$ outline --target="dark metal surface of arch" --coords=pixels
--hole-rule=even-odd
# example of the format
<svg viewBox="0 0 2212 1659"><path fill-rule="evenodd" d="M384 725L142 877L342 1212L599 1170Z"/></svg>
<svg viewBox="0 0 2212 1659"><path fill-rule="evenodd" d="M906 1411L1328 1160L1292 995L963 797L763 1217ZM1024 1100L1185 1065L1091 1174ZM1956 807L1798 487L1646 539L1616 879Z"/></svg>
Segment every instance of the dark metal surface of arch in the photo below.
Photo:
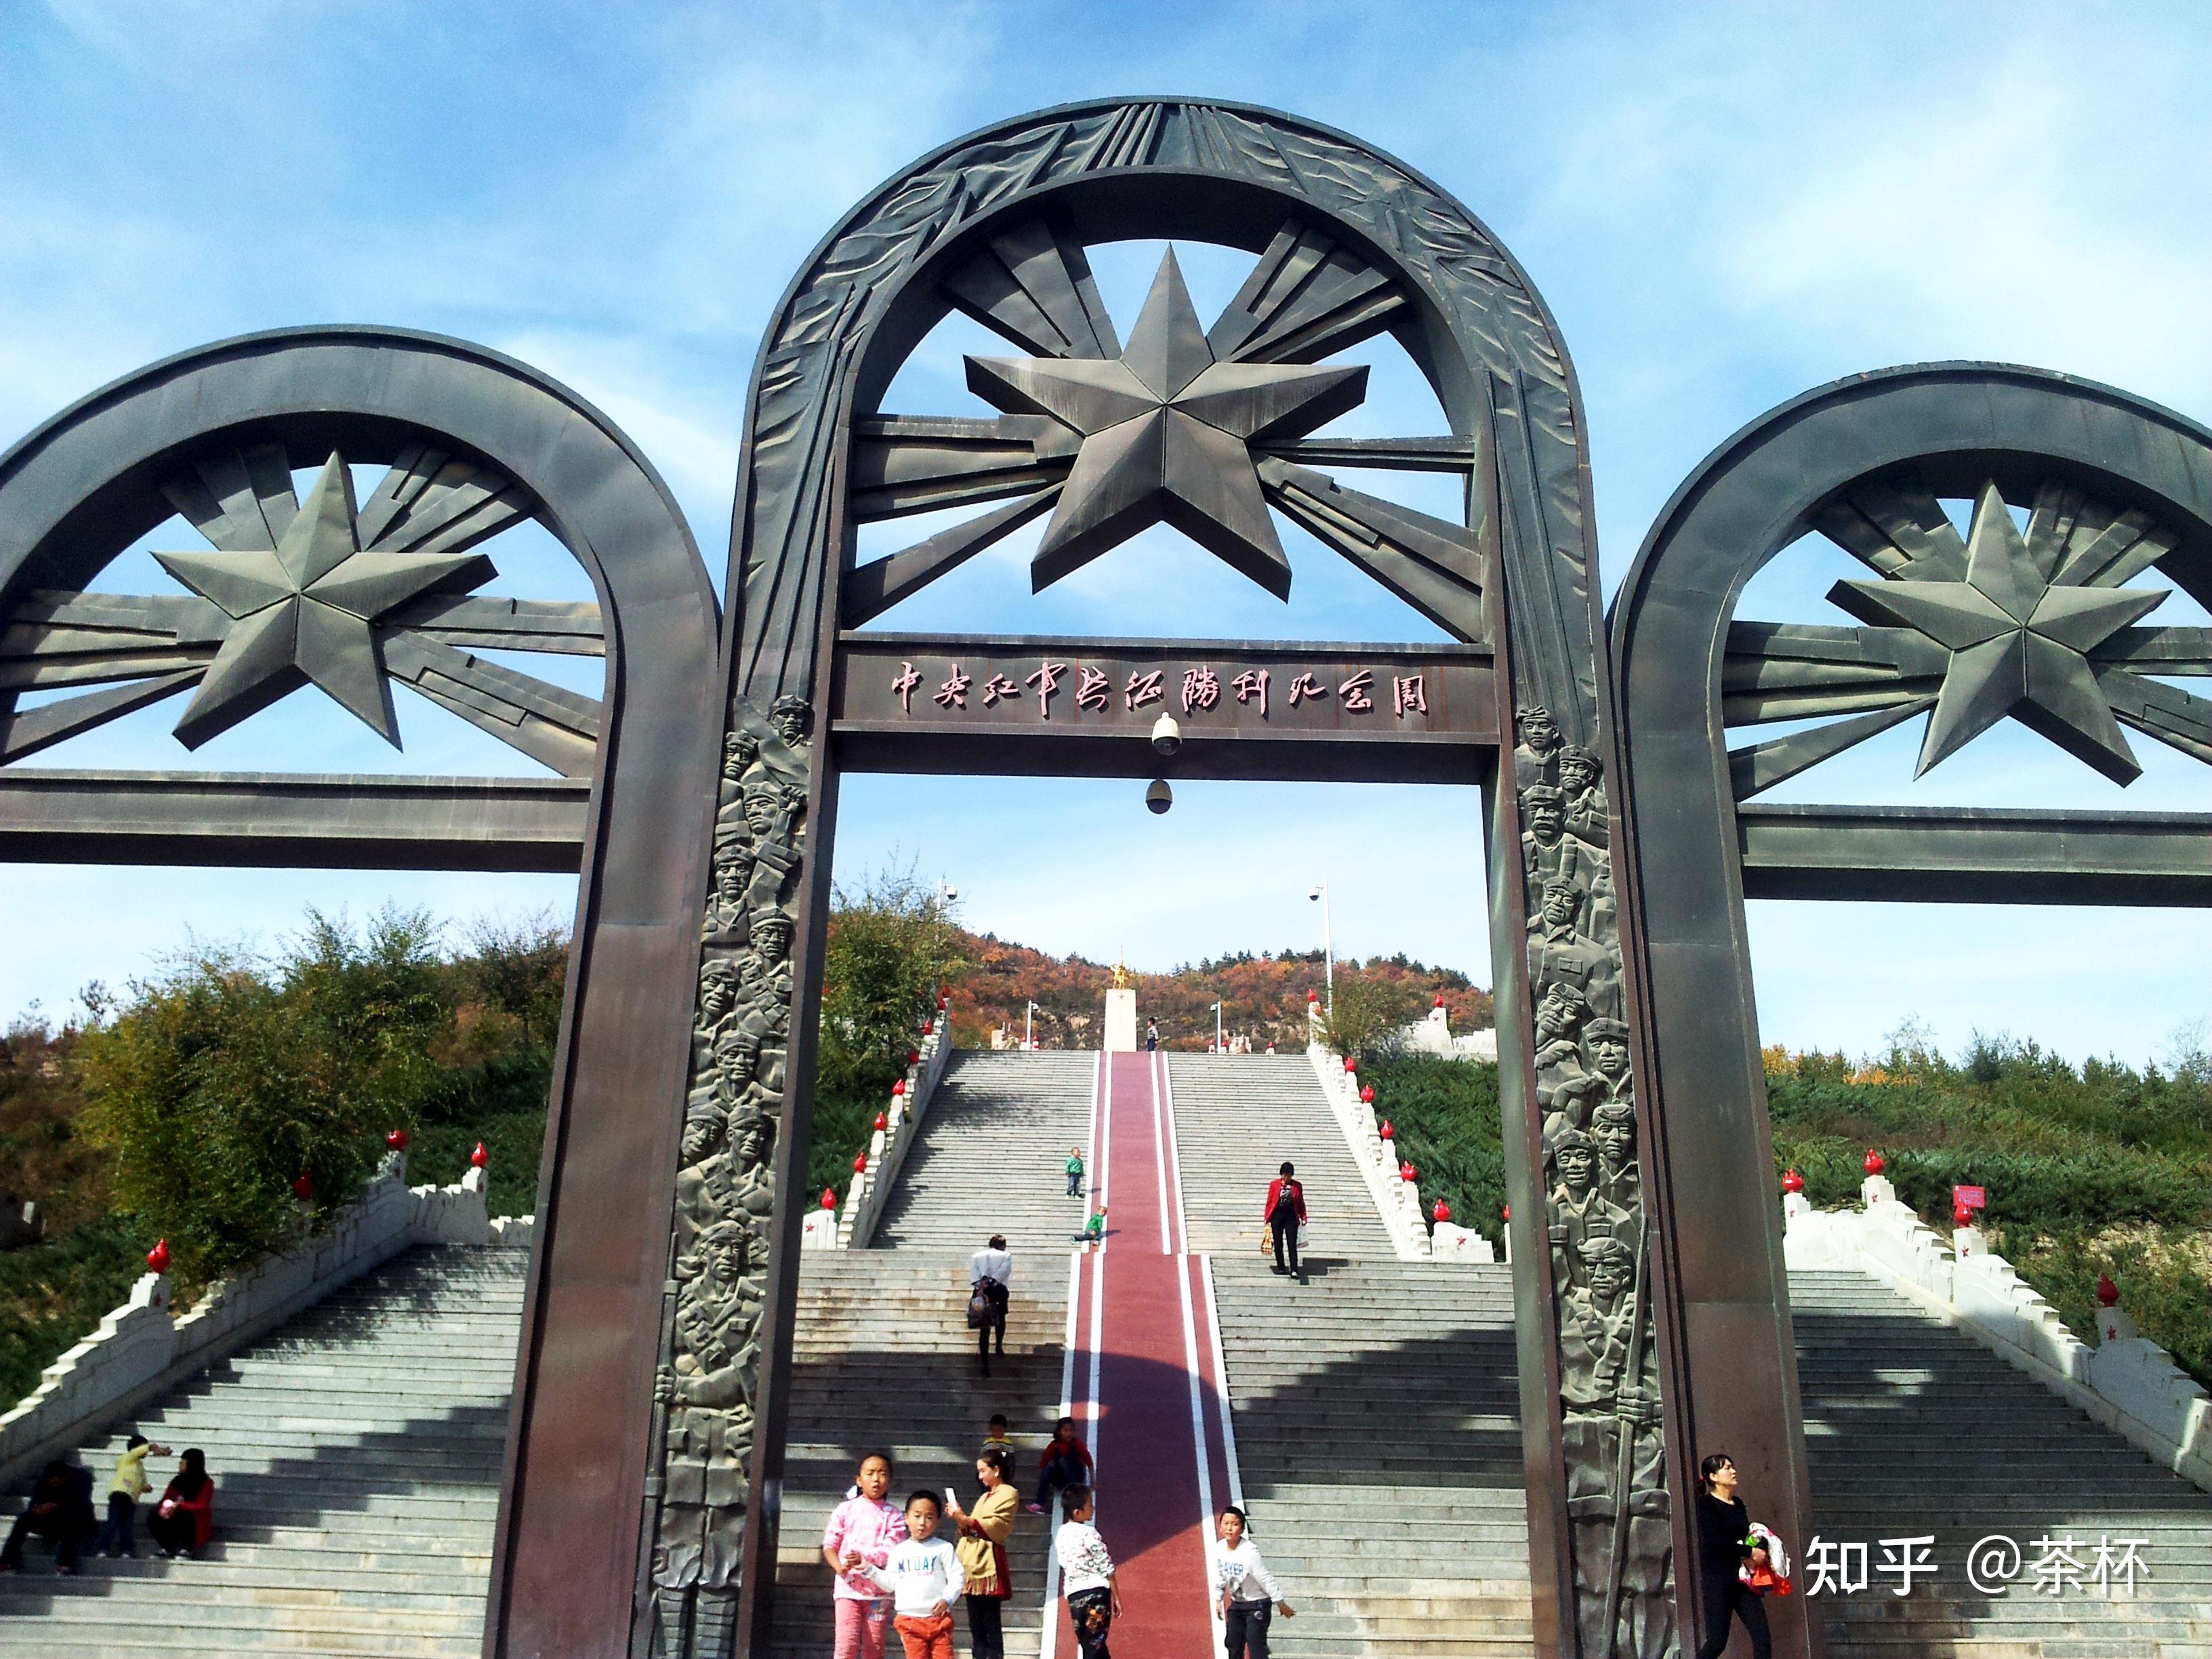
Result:
<svg viewBox="0 0 2212 1659"><path fill-rule="evenodd" d="M1659 1655L1675 1640L1669 1478L1680 1462L1657 1399L1668 1337L1646 1282L1665 1277L1636 1194L1636 1149L1615 1121L1607 1176L1620 1262L1586 1284L1547 1213L1549 1117L1638 1111L1626 1053L1586 1076L1580 1041L1534 1035L1539 996L1571 1033L1626 1012L1597 775L1609 768L1586 446L1571 366L1533 286L1468 210L1420 175L1329 128L1259 108L1167 98L1072 105L996 125L930 155L874 191L811 254L778 306L747 402L723 641L728 702L682 1176L663 1316L663 1413L633 1425L660 1448L646 1511L658 1542L641 1571L629 1652L766 1652L769 1644L830 836L842 747L839 684L851 641L839 634L854 573L857 424L946 303L961 261L1030 222L1021 246L1050 258L1053 240L1191 237L1260 252L1296 246L1310 228L1403 286L1404 303L1387 320L1437 389L1455 434L1448 463L1469 477L1468 526L1480 544L1474 627L1454 630L1472 668L1495 672L1494 712L1474 733L1458 776L1486 786L1511 1189L1534 1587L1534 1646ZM870 567L857 615L873 616L945 566ZM1563 1370L1559 1298L1632 1336L1585 1343ZM1068 770L1069 752L994 737L994 770ZM1066 355L1108 358L1111 320L1062 309ZM1223 753L1236 732L1185 744L1178 775L1237 775ZM1581 826L1568 847L1547 804L1524 833L1523 792L1556 803L1571 781ZM736 1262L739 1289L726 1306L686 1287ZM1376 331L1378 305L1347 306L1343 339ZM1330 776L1320 750L1271 776ZM489 1638L490 1651L531 1652L515 1627ZM989 307L990 282L966 285L963 309ZM1014 488L1033 488L1041 470L1016 453ZM572 1651L617 1652L600 1601L598 1644Z"/></svg>
<svg viewBox="0 0 2212 1659"><path fill-rule="evenodd" d="M1812 1519L1744 908L1747 890L1802 896L2170 901L2212 879L2211 820L2160 815L1738 806L1721 704L1730 620L1745 585L1767 561L1810 528L1818 510L1857 481L1911 464L1939 495L1972 496L1991 479L2021 502L2049 475L2154 515L2179 538L2160 568L2201 601L2212 571L2212 433L2130 394L2036 369L1960 362L1907 367L1857 376L1815 390L1760 417L1720 447L1682 485L1654 525L1613 607L1611 643L1627 833L1621 874L1643 925L1629 947L1645 992L1646 1084L1656 1103L1653 1200L1662 1229L1679 1240L1674 1300L1694 1445L1729 1447L1752 1490L1809 1536ZM1768 849L1790 838L1789 870Z"/></svg>
<svg viewBox="0 0 2212 1659"><path fill-rule="evenodd" d="M674 1160L667 1126L683 1084L717 720L714 593L681 514L649 462L603 415L537 371L466 343L399 331L332 326L254 335L188 352L128 376L63 412L0 459L0 596L33 581L76 583L173 511L159 483L184 455L216 440L280 440L301 453L320 446L386 461L426 435L495 465L528 492L533 511L588 571L605 616L607 710L584 822L582 882L548 1132L516 1397L498 1560L519 1528L546 1542L537 1561L577 1582L598 1579L625 1606L635 1572L635 1534L609 1558L608 1529L593 1517L610 1490L637 1489L647 1451L633 1425L652 1395L652 1348L619 1340L623 1312L660 1291ZM494 1628L507 1610L569 1606L539 1583L500 1572L493 1583ZM513 1651L590 1651L589 1633L539 1625ZM416 780L418 813L438 811L436 781ZM570 1145L586 1142L592 1157L563 1157Z"/></svg>

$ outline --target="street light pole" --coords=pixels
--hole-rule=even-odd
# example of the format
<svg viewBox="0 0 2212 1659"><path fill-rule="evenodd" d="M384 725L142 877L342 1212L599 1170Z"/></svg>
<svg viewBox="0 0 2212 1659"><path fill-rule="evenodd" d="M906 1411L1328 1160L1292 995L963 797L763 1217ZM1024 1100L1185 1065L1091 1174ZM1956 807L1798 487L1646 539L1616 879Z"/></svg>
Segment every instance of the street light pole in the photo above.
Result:
<svg viewBox="0 0 2212 1659"><path fill-rule="evenodd" d="M1324 920L1325 970L1327 1008L1329 1017L1333 1021L1334 1002L1334 961L1328 885L1324 880L1310 891L1310 900L1318 900L1322 906Z"/></svg>
<svg viewBox="0 0 2212 1659"><path fill-rule="evenodd" d="M1223 1003L1218 1000L1212 1006L1217 1017L1217 1042L1214 1051L1218 1054L1225 1053L1225 1045L1223 1036Z"/></svg>
<svg viewBox="0 0 2212 1659"><path fill-rule="evenodd" d="M1034 1051L1033 1029L1033 1014L1037 1006L1034 1000L1028 1000L1025 1006L1024 1051Z"/></svg>

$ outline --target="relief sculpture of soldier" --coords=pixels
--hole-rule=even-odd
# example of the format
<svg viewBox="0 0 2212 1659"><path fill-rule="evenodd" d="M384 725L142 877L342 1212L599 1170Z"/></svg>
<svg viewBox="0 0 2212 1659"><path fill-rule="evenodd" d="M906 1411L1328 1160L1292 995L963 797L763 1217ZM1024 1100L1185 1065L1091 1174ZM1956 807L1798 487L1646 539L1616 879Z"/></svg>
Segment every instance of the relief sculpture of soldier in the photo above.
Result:
<svg viewBox="0 0 2212 1659"><path fill-rule="evenodd" d="M1584 1659L1659 1659L1672 1645L1671 1546L1657 1365L1647 1290L1647 1243L1637 1156L1633 1079L1622 1000L1606 790L1596 751L1566 741L1548 710L1533 707L1520 713L1513 781L1522 810L1523 865L1529 923L1525 951L1535 1029L1534 1069L1542 1116L1547 1232L1558 1320L1562 1425L1579 1650Z"/></svg>
<svg viewBox="0 0 2212 1659"><path fill-rule="evenodd" d="M659 1426L659 1507L651 1568L655 1652L691 1656L719 1646L732 1614L745 1516L768 1249L774 1206L773 1152L784 1081L793 979L793 906L804 859L808 705L785 696L763 711L740 704L724 745L692 1044L693 1060L676 1185L664 1346L655 1396Z"/></svg>

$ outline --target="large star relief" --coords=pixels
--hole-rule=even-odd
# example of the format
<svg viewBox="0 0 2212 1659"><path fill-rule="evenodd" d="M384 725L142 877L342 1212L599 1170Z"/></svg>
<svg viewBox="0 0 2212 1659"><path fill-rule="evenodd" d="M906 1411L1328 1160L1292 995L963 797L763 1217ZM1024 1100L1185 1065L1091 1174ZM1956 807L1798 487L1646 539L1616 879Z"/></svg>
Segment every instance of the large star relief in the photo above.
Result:
<svg viewBox="0 0 2212 1659"><path fill-rule="evenodd" d="M976 394L1006 412L1044 415L1074 430L1082 441L1032 564L1032 590L1040 590L1153 524L1168 523L1279 598L1288 599L1291 574L1266 504L1249 445L1255 439L1299 436L1358 405L1364 398L1365 366L1328 368L1215 361L1171 250L1164 258L1120 359L967 357L969 386Z"/></svg>
<svg viewBox="0 0 2212 1659"><path fill-rule="evenodd" d="M2165 592L2057 584L2035 557L1993 482L1984 488L1969 527L1965 580L1853 580L1837 584L1829 599L1865 622L1913 629L1946 648L1949 655L1915 774L1923 774L2009 714L2120 785L2129 783L2142 772L2099 682L2090 653L2160 604Z"/></svg>
<svg viewBox="0 0 2212 1659"><path fill-rule="evenodd" d="M383 655L372 623L405 602L437 589L466 589L492 574L489 562L475 552L408 553L364 550L360 544L351 476L335 452L273 546L214 551L155 552L153 556L179 581L216 605L232 620L196 694L174 729L180 742L193 749L307 683L313 683L398 747L399 740Z"/></svg>

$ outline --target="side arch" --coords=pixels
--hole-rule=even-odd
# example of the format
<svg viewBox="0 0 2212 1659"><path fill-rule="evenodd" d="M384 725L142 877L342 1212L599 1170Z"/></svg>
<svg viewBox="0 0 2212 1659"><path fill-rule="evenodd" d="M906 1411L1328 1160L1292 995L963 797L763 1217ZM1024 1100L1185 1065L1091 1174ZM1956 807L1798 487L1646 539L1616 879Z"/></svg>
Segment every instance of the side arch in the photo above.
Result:
<svg viewBox="0 0 2212 1659"><path fill-rule="evenodd" d="M180 458L212 440L272 441L390 462L407 443L428 438L493 465L526 490L533 510L589 573L603 613L607 658L604 714L589 794L575 933L549 1116L538 1219L495 1560L506 1566L518 1528L544 1538L564 1577L599 1578L626 1605L635 1571L635 1536L611 1553L594 1515L608 1492L641 1486L647 1448L630 1424L650 1408L654 1358L650 1345L621 1341L629 1305L659 1297L675 1163L670 1128L682 1094L719 721L714 671L717 608L694 541L667 488L629 439L586 402L525 365L459 340L375 327L313 327L249 336L186 352L123 379L61 413L0 458L0 597L12 603L29 584L80 584L116 552L175 511L159 487ZM542 1599L544 1585L495 1572L493 1611ZM531 1651L583 1652L595 1638L576 1629L549 1631Z"/></svg>
<svg viewBox="0 0 2212 1659"><path fill-rule="evenodd" d="M1745 915L1745 828L1760 809L1739 807L1723 714L1723 673L1735 605L1750 579L1854 483L1911 465L1937 495L1972 496L1990 480L2022 505L2051 477L2123 507L2141 508L2179 535L2160 568L2201 602L2212 580L2212 434L2176 414L2122 392L2045 371L2003 365L1950 363L1904 367L1855 376L1810 392L1759 417L1727 441L1685 481L1653 526L1613 604L1610 636L1627 833L1623 872L1643 921L1629 948L1646 994L1646 1051L1660 1225L1681 1236L1677 1297L1690 1443L1729 1448L1754 1490L1809 1536L1813 1520ZM1884 828L1850 860L1877 868L1910 849L1918 813L1884 809ZM2009 834L2027 814L1983 814L1990 830ZM1887 896L1917 898L1899 860ZM2085 871L2074 902L2093 902ZM1990 888L1953 896L2007 896Z"/></svg>

